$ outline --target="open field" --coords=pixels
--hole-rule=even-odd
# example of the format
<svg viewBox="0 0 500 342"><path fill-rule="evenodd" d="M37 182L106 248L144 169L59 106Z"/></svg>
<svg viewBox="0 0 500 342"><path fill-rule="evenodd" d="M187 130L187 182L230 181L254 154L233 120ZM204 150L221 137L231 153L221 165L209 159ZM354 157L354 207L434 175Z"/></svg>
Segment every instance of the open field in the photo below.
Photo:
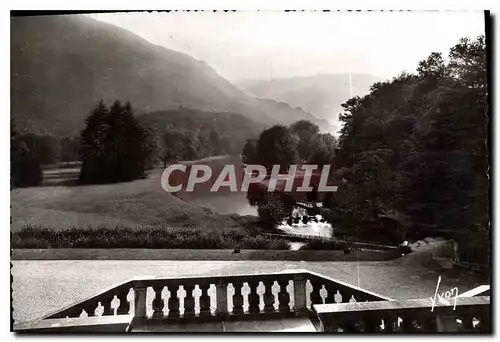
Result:
<svg viewBox="0 0 500 342"><path fill-rule="evenodd" d="M50 175L44 185L39 187L12 189L11 194L11 211L12 221L11 230L15 231L27 225L47 227L52 229L85 228L92 228L124 226L130 228L153 226L164 226L173 229L182 229L186 227L196 227L200 229L215 230L241 230L243 226L229 216L214 213L209 209L185 202L166 192L161 188L160 179L162 169L156 169L151 171L146 179L113 184L79 186L75 185L50 185L63 178L67 179L71 178L71 171L65 170L50 170ZM55 177L56 174L62 174L62 178ZM73 175L78 170L73 168Z"/></svg>

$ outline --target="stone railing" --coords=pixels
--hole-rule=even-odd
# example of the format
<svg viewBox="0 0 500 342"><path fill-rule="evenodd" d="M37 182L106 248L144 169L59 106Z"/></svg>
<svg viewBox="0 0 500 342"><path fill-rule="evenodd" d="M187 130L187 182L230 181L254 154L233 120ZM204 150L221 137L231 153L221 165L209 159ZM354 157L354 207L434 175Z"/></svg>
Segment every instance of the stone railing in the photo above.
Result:
<svg viewBox="0 0 500 342"><path fill-rule="evenodd" d="M486 332L491 331L490 320L490 299L488 286L482 286L457 296L457 303L437 303L432 309L430 299L413 299L397 301L317 273L305 270L292 270L275 273L244 275L172 278L133 279L98 294L34 321L14 324L14 331L36 332L77 331L125 332L139 326L146 327L151 323L172 322L220 321L295 316L307 316L320 322L319 330L326 332L416 332L469 331Z"/></svg>
<svg viewBox="0 0 500 342"><path fill-rule="evenodd" d="M322 304L314 305L313 308L321 322L321 332L358 332L363 333L386 332L471 332L478 332L491 333L490 314L490 296L464 297L458 296L456 303L452 299L447 303L437 303L433 308L430 299L415 299L392 301L376 301L339 304Z"/></svg>
<svg viewBox="0 0 500 342"><path fill-rule="evenodd" d="M306 316L311 314L312 303L336 303L360 301L385 301L391 299L307 270L291 270L277 273L244 275L172 278L133 279L44 317L39 321L48 320L83 317L87 318L99 316L128 315L135 320L158 320L192 321L226 319L241 319L255 315ZM37 328L30 324L31 329Z"/></svg>

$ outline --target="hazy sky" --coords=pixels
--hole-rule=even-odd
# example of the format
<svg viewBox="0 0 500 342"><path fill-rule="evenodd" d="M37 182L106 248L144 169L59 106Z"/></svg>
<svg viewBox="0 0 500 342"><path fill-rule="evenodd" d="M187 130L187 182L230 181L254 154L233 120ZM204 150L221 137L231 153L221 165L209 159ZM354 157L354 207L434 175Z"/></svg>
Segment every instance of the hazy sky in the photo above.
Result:
<svg viewBox="0 0 500 342"><path fill-rule="evenodd" d="M248 78L288 77L326 73L360 72L390 78L405 70L410 72L415 70L418 62L434 51L446 53L462 37L475 37L484 33L484 12L446 12L442 11L426 12L264 12L250 11L233 13L193 12L102 14L90 15L95 18L129 29L152 43L183 52L208 63L224 77L232 81Z"/></svg>

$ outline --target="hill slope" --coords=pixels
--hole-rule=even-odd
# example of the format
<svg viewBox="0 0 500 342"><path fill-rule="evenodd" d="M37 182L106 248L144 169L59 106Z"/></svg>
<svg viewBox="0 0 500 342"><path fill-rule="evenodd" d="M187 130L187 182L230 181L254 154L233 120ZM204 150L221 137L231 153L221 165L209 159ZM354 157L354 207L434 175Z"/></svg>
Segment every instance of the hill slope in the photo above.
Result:
<svg viewBox="0 0 500 342"><path fill-rule="evenodd" d="M338 115L341 111L341 104L350 98L349 83L349 73L344 74L329 74L312 76L288 78L283 78L268 80L245 80L236 84L239 88L245 91L250 95L264 98L268 98L288 103L293 106L300 107L320 118L327 119L333 124L337 121ZM368 93L370 85L376 82L382 81L382 79L373 75L353 73L351 76L352 96L362 96Z"/></svg>
<svg viewBox="0 0 500 342"><path fill-rule="evenodd" d="M40 133L50 133L58 135L75 135L83 128L85 116L98 99L102 98L108 103L117 98L130 101L138 112L146 112L172 109L182 106L208 111L231 112L240 113L254 120L267 124L277 122L289 123L303 118L315 121L324 126L325 122L318 121L309 113L275 101L255 99L241 91L219 75L210 66L187 55L154 45L129 31L80 15L63 16L17 17L11 19L11 109L19 129Z"/></svg>

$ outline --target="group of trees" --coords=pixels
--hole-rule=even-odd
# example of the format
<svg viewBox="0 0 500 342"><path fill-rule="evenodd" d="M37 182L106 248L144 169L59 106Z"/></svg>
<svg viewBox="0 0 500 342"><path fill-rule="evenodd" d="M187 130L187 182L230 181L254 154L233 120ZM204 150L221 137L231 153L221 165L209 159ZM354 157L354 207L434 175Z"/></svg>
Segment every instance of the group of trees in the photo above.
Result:
<svg viewBox="0 0 500 342"><path fill-rule="evenodd" d="M18 140L23 142L28 148L35 159L37 159L40 165L49 165L64 162L68 162L77 161L79 158L79 150L80 142L78 137L58 137L53 135L47 134L23 133L25 134L18 134Z"/></svg>
<svg viewBox="0 0 500 342"><path fill-rule="evenodd" d="M222 155L239 153L240 147L235 146L235 141L228 135L220 134L216 129L200 130L193 130L178 128L167 128L161 135L159 141L158 157L165 165L169 162L183 160L194 160L212 156L217 156Z"/></svg>
<svg viewBox="0 0 500 342"><path fill-rule="evenodd" d="M433 53L425 60L419 63L416 73L403 73L389 81L373 84L368 95L349 99L343 106L344 111L339 117L344 124L337 142L331 135L319 133L316 126L302 120L288 127L277 125L263 132L257 140L248 140L243 150L243 161L248 164L281 165L285 170L291 164L303 162L318 164L333 164L335 177L338 181L338 191L326 197L323 210L329 210L330 221L338 226L352 227L353 233L364 239L388 238L396 242L406 239L440 235L456 239L466 252L465 260L488 263L490 238L488 203L489 191L487 135L488 114L487 95L487 73L485 41L482 36L474 40L462 39L450 51L448 61L438 53ZM261 200L263 216L287 214L288 210L281 210L273 196L272 200ZM249 198L254 205L259 202L254 198Z"/></svg>
<svg viewBox="0 0 500 342"><path fill-rule="evenodd" d="M86 119L86 127L81 134L80 159L82 163L79 179L81 183L109 183L134 180L145 176L145 172L148 167L148 162L154 149L154 144L151 134L139 124L134 115L130 103L121 104L117 99L109 109L101 99Z"/></svg>
<svg viewBox="0 0 500 342"><path fill-rule="evenodd" d="M339 118L344 124L339 139L336 157L337 178L345 181L340 182L338 192L330 198L327 204L342 222L361 227L380 222L381 217L392 217L398 224L399 231L393 232L400 238L444 234L464 243L473 244L478 247L471 258L485 263L489 254L488 175L487 125L488 119L486 54L484 37L479 37L475 40L462 39L450 50L449 60L445 61L440 53L433 53L425 60L420 63L415 74L404 73L390 81L374 84L369 95L352 98L343 105L344 112Z"/></svg>
<svg viewBox="0 0 500 342"><path fill-rule="evenodd" d="M243 162L247 164L258 164L270 169L274 165L280 165L282 170L287 170L290 165L306 164L327 165L332 164L335 156L336 140L330 133L320 133L318 126L307 120L301 120L294 123L290 126L276 125L263 131L260 135L258 139L248 139L244 147L242 154Z"/></svg>
<svg viewBox="0 0 500 342"><path fill-rule="evenodd" d="M242 156L243 163L262 165L271 170L274 165L280 165L280 171L287 171L291 165L312 164L320 166L333 164L336 146L336 139L329 133L320 133L318 126L306 120L301 120L289 126L279 125L272 126L261 133L258 139L248 139L243 149ZM268 193L256 184L250 184L247 194L248 199L251 205L257 205L259 216L264 224L272 226L279 222L291 214L292 207L295 202L292 195L284 193Z"/></svg>
<svg viewBox="0 0 500 342"><path fill-rule="evenodd" d="M13 120L11 120L11 136L10 140L11 168L11 187L20 187L35 186L39 185L42 179L42 172L40 167L40 163L36 157L34 157L33 152L19 134L16 128Z"/></svg>
<svg viewBox="0 0 500 342"><path fill-rule="evenodd" d="M143 177L146 169L151 168L161 161L165 167L167 163L223 155L239 155L247 137L255 137L261 126L238 114L204 112L181 107L176 110L151 113L135 119L130 103L123 104L116 100L109 109L102 100L92 110L86 120L86 126L79 137L60 137L30 133L18 134L13 127L12 149L17 168L12 171L16 186L23 184L30 186L39 184L42 176L40 166L76 161L82 161L80 176L81 183L103 183L125 181ZM28 169L39 176L27 176Z"/></svg>

